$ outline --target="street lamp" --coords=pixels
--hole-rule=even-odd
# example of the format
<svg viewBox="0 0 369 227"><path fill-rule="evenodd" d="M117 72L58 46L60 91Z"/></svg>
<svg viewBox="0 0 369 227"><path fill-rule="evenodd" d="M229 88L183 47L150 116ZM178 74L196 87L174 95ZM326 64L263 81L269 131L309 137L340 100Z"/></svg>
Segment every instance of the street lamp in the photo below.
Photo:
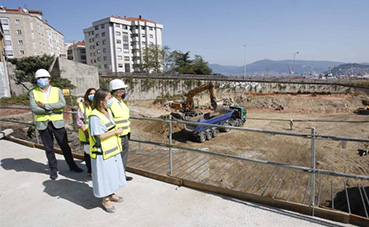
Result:
<svg viewBox="0 0 369 227"><path fill-rule="evenodd" d="M246 45L243 45L244 49L244 77L246 77Z"/></svg>
<svg viewBox="0 0 369 227"><path fill-rule="evenodd" d="M295 52L294 54L293 63L293 74L295 74L295 58L296 54L299 54L299 52Z"/></svg>

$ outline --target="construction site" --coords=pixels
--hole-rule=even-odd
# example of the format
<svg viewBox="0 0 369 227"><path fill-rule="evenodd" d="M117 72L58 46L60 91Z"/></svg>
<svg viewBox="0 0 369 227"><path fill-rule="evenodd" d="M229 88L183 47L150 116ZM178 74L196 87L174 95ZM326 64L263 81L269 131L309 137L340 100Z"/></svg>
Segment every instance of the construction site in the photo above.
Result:
<svg viewBox="0 0 369 227"><path fill-rule="evenodd" d="M210 86L204 82L198 86L193 85L189 88L174 89L176 94L166 98L162 95L151 99L128 99L127 103L130 109L132 138L131 138L127 171L173 184L285 209L336 221L365 226L369 225L369 167L369 112L368 108L369 90L343 87L334 92L308 92L308 87L302 92L294 85L287 85L282 92L257 92L229 86L216 82ZM2 130L11 128L13 132L6 139L35 147L42 147L36 133L31 139L28 125L32 123L32 115L28 107L12 106L0 108ZM73 125L74 108L70 107L64 115L69 133L69 140L77 158L82 158L83 151L79 144L76 131ZM133 97L144 90L136 85ZM162 86L163 90L172 90ZM187 99L191 93L191 102ZM289 91L288 86L294 87Z"/></svg>

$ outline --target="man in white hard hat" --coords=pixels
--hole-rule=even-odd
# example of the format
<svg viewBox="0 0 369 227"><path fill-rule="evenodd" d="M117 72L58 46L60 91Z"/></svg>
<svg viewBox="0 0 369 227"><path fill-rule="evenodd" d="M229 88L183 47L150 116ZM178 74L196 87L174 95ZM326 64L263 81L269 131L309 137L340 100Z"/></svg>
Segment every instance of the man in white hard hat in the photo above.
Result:
<svg viewBox="0 0 369 227"><path fill-rule="evenodd" d="M62 92L59 88L51 86L50 81L51 77L49 72L43 68L36 71L35 76L38 86L33 89L29 92L29 99L32 112L35 114L36 128L39 132L44 146L50 170L50 179L55 180L58 176L58 172L57 161L55 156L53 139L55 138L61 149L68 165L71 171L78 172L83 172L83 170L77 166L71 153L71 149L68 143L67 133L64 127L65 124L62 111L66 104L66 102Z"/></svg>
<svg viewBox="0 0 369 227"><path fill-rule="evenodd" d="M126 166L128 157L128 153L129 145L128 141L130 137L130 123L129 119L130 115L128 106L122 101L126 96L126 88L128 87L122 80L118 79L113 79L115 80L110 81L109 85L110 91L113 97L113 103L110 109L116 125L124 130L120 136L123 150L122 154L123 166L126 171ZM126 180L129 181L133 179L132 177L126 176Z"/></svg>

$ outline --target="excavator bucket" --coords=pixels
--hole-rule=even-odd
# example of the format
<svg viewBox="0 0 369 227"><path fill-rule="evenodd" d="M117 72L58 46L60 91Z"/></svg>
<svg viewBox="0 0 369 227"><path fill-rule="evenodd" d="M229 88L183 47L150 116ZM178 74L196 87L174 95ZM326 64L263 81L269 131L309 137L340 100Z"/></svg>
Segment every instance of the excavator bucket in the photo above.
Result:
<svg viewBox="0 0 369 227"><path fill-rule="evenodd" d="M213 106L214 112L219 112L219 110L223 108L223 101L218 101L214 99L213 100L212 98L211 103L212 108Z"/></svg>

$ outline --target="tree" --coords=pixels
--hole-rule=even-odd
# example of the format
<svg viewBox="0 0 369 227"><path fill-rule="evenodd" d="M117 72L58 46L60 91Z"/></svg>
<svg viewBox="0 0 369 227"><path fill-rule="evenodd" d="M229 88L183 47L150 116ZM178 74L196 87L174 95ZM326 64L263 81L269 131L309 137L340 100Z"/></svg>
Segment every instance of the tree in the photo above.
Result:
<svg viewBox="0 0 369 227"><path fill-rule="evenodd" d="M208 75L212 74L212 70L208 65L208 63L204 61L202 57L199 55L195 55L195 59L191 65L190 72L190 74L197 74Z"/></svg>
<svg viewBox="0 0 369 227"><path fill-rule="evenodd" d="M34 76L35 72L40 68L49 69L54 60L54 56L43 54L45 55L39 56L34 56L19 58L9 59L10 62L16 66L15 75L15 80L16 84L20 84L28 90L31 90L25 85L26 81L36 85L36 80ZM76 87L67 79L64 79L57 76L51 75L51 85L56 86L62 88L72 88Z"/></svg>
<svg viewBox="0 0 369 227"><path fill-rule="evenodd" d="M158 45L152 44L151 44L143 50L143 69L146 73L147 72L161 73L164 67L165 57L168 56L169 47L165 46L162 47Z"/></svg>

